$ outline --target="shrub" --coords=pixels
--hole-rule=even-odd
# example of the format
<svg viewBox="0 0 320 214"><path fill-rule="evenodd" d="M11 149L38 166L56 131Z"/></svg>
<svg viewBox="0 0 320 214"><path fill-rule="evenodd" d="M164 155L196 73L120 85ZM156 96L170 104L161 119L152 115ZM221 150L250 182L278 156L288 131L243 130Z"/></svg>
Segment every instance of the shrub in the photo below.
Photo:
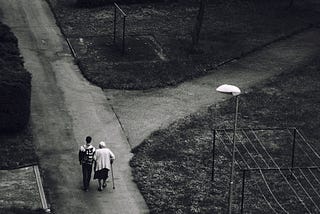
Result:
<svg viewBox="0 0 320 214"><path fill-rule="evenodd" d="M30 110L31 86L31 74L24 69L23 65L23 61L20 55L17 43L17 39L11 31L9 27L1 23L0 24L0 87L0 132L13 132L18 131L25 127L29 120Z"/></svg>

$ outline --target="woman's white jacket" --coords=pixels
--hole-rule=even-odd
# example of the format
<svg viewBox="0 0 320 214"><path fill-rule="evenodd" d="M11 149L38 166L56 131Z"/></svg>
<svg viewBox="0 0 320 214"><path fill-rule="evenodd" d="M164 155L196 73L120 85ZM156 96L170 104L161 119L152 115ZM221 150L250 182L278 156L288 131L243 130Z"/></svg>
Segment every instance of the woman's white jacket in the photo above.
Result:
<svg viewBox="0 0 320 214"><path fill-rule="evenodd" d="M111 161L115 160L115 156L110 149L106 148L100 148L102 149L97 149L94 156L94 160L96 161L95 170L96 171L106 168L109 170L110 170L111 166Z"/></svg>

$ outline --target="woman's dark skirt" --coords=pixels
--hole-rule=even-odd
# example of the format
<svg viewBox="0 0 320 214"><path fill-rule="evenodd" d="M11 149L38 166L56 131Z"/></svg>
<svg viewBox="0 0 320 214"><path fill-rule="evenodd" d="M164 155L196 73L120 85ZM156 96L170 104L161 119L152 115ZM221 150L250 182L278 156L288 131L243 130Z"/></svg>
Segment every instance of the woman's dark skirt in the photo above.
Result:
<svg viewBox="0 0 320 214"><path fill-rule="evenodd" d="M95 171L94 175L94 179L102 179L106 180L108 177L108 172L109 170L105 168L97 171Z"/></svg>

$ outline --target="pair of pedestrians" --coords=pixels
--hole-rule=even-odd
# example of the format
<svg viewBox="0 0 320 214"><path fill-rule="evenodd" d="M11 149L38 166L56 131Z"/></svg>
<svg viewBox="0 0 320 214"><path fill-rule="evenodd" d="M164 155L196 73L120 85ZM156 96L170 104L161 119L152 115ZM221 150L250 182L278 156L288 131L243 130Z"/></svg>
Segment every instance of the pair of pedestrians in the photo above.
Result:
<svg viewBox="0 0 320 214"><path fill-rule="evenodd" d="M108 177L109 171L111 170L113 161L115 160L115 156L111 150L107 148L105 142L101 141L99 144L99 149L95 149L95 147L91 144L92 140L91 136L86 136L86 144L80 147L79 152L79 162L82 167L83 181L83 190L88 192L92 172L92 168L94 168L94 179L98 179L98 191L101 191L107 186L106 181Z"/></svg>

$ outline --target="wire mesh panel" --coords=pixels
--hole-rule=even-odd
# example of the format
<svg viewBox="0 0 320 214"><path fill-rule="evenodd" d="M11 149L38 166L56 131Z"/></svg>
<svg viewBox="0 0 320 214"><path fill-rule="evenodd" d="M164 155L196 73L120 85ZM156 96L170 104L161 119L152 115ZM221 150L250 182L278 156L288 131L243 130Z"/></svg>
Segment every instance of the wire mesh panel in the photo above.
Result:
<svg viewBox="0 0 320 214"><path fill-rule="evenodd" d="M304 137L301 132L295 128L276 128L272 129L240 129L236 131L235 162L238 173L235 179L234 205L241 213L250 210L250 212L258 211L262 209L272 213L320 213L320 208L319 204L320 200L320 168L319 166L320 156L316 150ZM232 149L232 129L220 129L214 131L214 144L223 155L230 156Z"/></svg>

